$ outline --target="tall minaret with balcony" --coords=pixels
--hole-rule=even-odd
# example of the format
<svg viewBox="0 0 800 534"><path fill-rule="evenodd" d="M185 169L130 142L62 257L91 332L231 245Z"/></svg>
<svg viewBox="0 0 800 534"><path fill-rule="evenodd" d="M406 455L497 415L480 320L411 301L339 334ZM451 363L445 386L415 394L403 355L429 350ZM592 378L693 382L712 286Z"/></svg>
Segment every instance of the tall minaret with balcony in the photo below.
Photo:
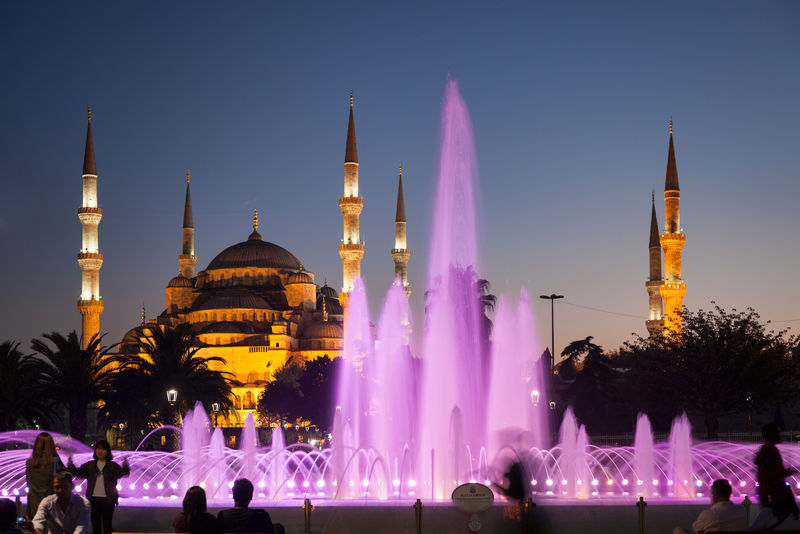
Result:
<svg viewBox="0 0 800 534"><path fill-rule="evenodd" d="M659 232L654 202L654 192L651 197L651 217L649 247L649 278L646 283L646 287L649 298L649 313L646 325L650 337L654 337L662 335L664 326L663 315L663 304L660 292L660 288L663 282L662 277L662 270L661 247L659 237Z"/></svg>
<svg viewBox="0 0 800 534"><path fill-rule="evenodd" d="M363 207L363 198L359 197L358 184L358 161L353 109L353 96L351 90L350 97L350 108L344 167L344 195L339 200L339 206L343 215L343 240L339 247L339 251L343 264L343 284L340 299L341 304L346 308L355 280L360 277L360 262L364 253L364 246L360 239L359 230L359 217Z"/></svg>
<svg viewBox="0 0 800 534"><path fill-rule="evenodd" d="M189 280L194 277L194 269L197 263L197 257L195 256L194 241L194 233L192 209L190 190L190 176L189 171L187 168L186 181L186 189L184 213L183 218L182 241L182 252L179 256L179 260L181 275Z"/></svg>
<svg viewBox="0 0 800 534"><path fill-rule="evenodd" d="M82 245L77 260L82 273L82 282L80 299L77 304L78 310L82 318L82 347L86 348L93 336L100 334L100 316L103 312L104 305L99 293L99 271L103 262L103 255L99 253L98 225L102 217L102 210L98 207L97 194L97 174L93 144L91 124L91 107L88 112L88 121L82 179L83 183L83 192L82 205L78 210L78 217L82 227Z"/></svg>
<svg viewBox="0 0 800 534"><path fill-rule="evenodd" d="M395 225L395 245L391 252L392 258L395 265L395 281L399 281L404 288L407 296L410 296L411 290L408 280L407 271L408 262L411 252L407 247L406 220L404 201L402 177L402 165L400 165Z"/></svg>
<svg viewBox="0 0 800 534"><path fill-rule="evenodd" d="M680 335L682 328L682 319L681 315L683 302L686 292L686 287L681 274L681 253L686 238L682 231L680 224L680 193L674 147L672 122L670 118L670 131L669 148L664 192L665 204L665 223L664 232L660 237L660 244L664 252L664 280L660 287L660 293L664 301L664 326L667 333L673 335Z"/></svg>

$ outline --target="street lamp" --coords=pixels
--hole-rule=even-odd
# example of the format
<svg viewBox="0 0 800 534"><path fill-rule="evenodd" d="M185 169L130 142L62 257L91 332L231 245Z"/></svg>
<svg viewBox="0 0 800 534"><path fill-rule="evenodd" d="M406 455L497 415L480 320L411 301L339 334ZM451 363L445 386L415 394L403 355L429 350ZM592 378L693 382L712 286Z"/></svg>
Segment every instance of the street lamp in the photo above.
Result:
<svg viewBox="0 0 800 534"><path fill-rule="evenodd" d="M554 301L557 299L561 299L565 297L562 295L552 294L548 296L546 295L541 295L540 298L551 301L551 354L552 362L551 373L554 373L555 363L554 340Z"/></svg>
<svg viewBox="0 0 800 534"><path fill-rule="evenodd" d="M212 402L212 410L214 414L214 427L218 426L217 417L218 413L220 409L220 405L218 402L214 402L213 404Z"/></svg>
<svg viewBox="0 0 800 534"><path fill-rule="evenodd" d="M177 400L178 394L177 390L173 388L168 390L167 390L166 394L167 398L168 401L171 406L174 406Z"/></svg>
<svg viewBox="0 0 800 534"><path fill-rule="evenodd" d="M530 392L531 401L534 406L538 406L538 405L540 398L540 391L537 389L535 389Z"/></svg>

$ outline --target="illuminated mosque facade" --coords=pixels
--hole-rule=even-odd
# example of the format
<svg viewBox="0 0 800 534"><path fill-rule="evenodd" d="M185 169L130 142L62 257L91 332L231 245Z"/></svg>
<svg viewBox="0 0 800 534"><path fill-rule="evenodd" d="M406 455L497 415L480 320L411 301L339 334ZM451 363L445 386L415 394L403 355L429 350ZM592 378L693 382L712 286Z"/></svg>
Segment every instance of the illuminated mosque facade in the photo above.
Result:
<svg viewBox="0 0 800 534"><path fill-rule="evenodd" d="M246 239L227 248L215 256L202 271L196 272L195 238L189 176L188 170L183 217L182 246L178 259L180 273L168 282L165 291L165 309L154 319L146 321L143 308L141 324L127 333L119 345L119 353L139 353L137 339L148 336L151 328L190 324L201 345L197 355L222 357L226 363L211 363L212 368L232 372L235 413L225 421L217 420L221 425L240 426L248 413L254 413L258 397L274 372L289 362L300 365L322 356L334 358L342 355L344 312L355 281L359 276L364 247L359 232L359 217L364 202L358 191L358 161L352 98L351 94L344 167L344 195L338 200L343 216L343 237L339 250L343 266L343 283L341 293L325 282L321 287L315 280L315 274L285 248L264 240L258 230L258 214L254 213L252 231ZM97 206L97 172L95 163L90 112L87 133L83 173L83 203L77 212L83 229L82 246L78 259L82 274L82 290L78 306L82 319L82 337L84 344L100 331L99 321L104 307L99 294L99 273L103 259L98 247L98 226L103 212ZM406 269L410 254L407 244L401 167L399 178L394 246L391 250L396 277L410 295Z"/></svg>

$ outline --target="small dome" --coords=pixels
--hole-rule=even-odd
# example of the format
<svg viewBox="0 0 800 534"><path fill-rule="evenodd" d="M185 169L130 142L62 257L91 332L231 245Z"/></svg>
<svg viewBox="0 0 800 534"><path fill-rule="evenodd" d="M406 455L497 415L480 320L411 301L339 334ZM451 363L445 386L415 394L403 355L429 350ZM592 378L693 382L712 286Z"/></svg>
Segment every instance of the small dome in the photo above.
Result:
<svg viewBox="0 0 800 534"><path fill-rule="evenodd" d="M300 271L290 275L286 284L305 283L313 283L312 277L304 272Z"/></svg>
<svg viewBox="0 0 800 534"><path fill-rule="evenodd" d="M170 280L167 286L169 288L189 288L193 287L191 280L181 275L178 275Z"/></svg>
<svg viewBox="0 0 800 534"><path fill-rule="evenodd" d="M342 327L338 323L325 321L323 322L314 323L305 330L304 337L307 338L331 338L342 339L344 335Z"/></svg>
<svg viewBox="0 0 800 534"><path fill-rule="evenodd" d="M326 284L328 283L326 281L325 285L320 288L320 292L324 297L338 298L338 294L336 290Z"/></svg>
<svg viewBox="0 0 800 534"><path fill-rule="evenodd" d="M323 296L319 296L317 300L316 310L320 312L325 311L329 314L336 315L341 315L345 312L338 298ZM325 308L323 311L323 307Z"/></svg>
<svg viewBox="0 0 800 534"><path fill-rule="evenodd" d="M208 310L237 308L250 309L271 309L266 300L255 294L248 292L239 292L229 291L224 293L219 293L213 296L199 306L196 310Z"/></svg>

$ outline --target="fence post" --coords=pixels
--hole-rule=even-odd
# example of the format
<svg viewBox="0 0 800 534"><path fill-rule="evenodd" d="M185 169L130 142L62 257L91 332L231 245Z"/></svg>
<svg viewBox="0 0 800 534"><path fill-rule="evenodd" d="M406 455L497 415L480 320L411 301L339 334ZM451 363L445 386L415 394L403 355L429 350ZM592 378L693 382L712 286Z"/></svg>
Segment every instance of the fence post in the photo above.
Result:
<svg viewBox="0 0 800 534"><path fill-rule="evenodd" d="M313 507L311 504L310 499L306 498L303 505L304 515L304 534L311 534L311 514Z"/></svg>
<svg viewBox="0 0 800 534"><path fill-rule="evenodd" d="M416 534L422 534L422 529L421 525L422 523L422 510L423 506L420 499L418 498L413 506L415 513L415 518Z"/></svg>
<svg viewBox="0 0 800 534"><path fill-rule="evenodd" d="M751 522L751 508L752 502L746 494L742 503L746 511L746 517L748 526Z"/></svg>
<svg viewBox="0 0 800 534"><path fill-rule="evenodd" d="M644 534L645 530L645 508L647 504L644 499L644 497L640 497L636 505L638 509L638 534Z"/></svg>

